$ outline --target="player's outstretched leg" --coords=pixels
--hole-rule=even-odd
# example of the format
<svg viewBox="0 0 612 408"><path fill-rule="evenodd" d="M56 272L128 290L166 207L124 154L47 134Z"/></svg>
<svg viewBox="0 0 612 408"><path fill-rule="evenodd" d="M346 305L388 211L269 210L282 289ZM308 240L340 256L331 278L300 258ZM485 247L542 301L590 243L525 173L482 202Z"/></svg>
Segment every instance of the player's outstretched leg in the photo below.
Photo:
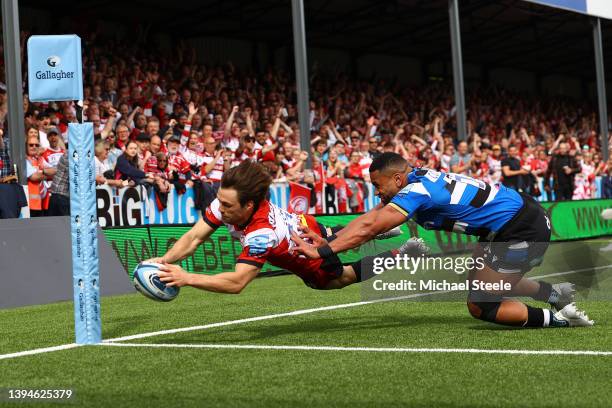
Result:
<svg viewBox="0 0 612 408"><path fill-rule="evenodd" d="M429 253L430 249L422 239L413 237L397 249L386 251L373 256L366 256L357 261L345 266L342 275L338 278L330 281L324 289L339 289L354 283L358 283L369 279L377 275L373 273L374 258L381 259L384 265L384 259L390 258L393 259L398 256L407 255L411 257L421 256Z"/></svg>
<svg viewBox="0 0 612 408"><path fill-rule="evenodd" d="M470 314L474 317L482 320L504 325L523 327L559 327L592 326L594 323L584 312L580 311L572 301L575 290L572 284L565 283L552 285L546 282L540 282L524 278L520 273L500 273L486 265L481 269L471 271L468 278L471 282L499 283L503 281L511 284L513 289L509 291L488 292L484 290L474 290L469 293L467 305ZM556 310L537 308L525 304L517 300L505 298L503 296L529 296L535 299L549 302Z"/></svg>
<svg viewBox="0 0 612 408"><path fill-rule="evenodd" d="M558 312L548 309L534 308L514 299L495 299L500 295L493 295L483 292L476 294L470 294L468 301L468 309L471 315L478 319L503 325L525 327L577 327L592 326L594 323L584 312L576 308L575 303L570 303Z"/></svg>
<svg viewBox="0 0 612 408"><path fill-rule="evenodd" d="M430 249L421 238L411 237L406 243L402 244L399 248L388 251L372 256L366 256L350 265L356 274L357 282L365 281L375 276L372 267L375 258L380 259L393 258L406 255L410 257L418 257L429 253Z"/></svg>
<svg viewBox="0 0 612 408"><path fill-rule="evenodd" d="M559 311L574 301L575 297L576 289L574 284L569 282L564 282L553 284L543 281L536 281L524 277L514 285L510 295L515 296L527 296L536 300L549 303L555 311Z"/></svg>

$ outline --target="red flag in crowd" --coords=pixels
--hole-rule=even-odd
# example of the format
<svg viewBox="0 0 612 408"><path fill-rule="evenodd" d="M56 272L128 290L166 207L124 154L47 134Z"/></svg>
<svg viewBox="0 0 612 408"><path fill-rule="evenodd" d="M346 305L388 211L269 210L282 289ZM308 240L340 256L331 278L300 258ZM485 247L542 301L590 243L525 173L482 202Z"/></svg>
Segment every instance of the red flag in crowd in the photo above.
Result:
<svg viewBox="0 0 612 408"><path fill-rule="evenodd" d="M323 165L319 162L313 165L313 171L315 175L315 191L316 195L315 214L324 214L324 201L325 181L325 171Z"/></svg>
<svg viewBox="0 0 612 408"><path fill-rule="evenodd" d="M348 204L349 192L347 186L346 180L342 178L338 178L334 184L336 189L337 197L338 213L346 213L348 209L347 204Z"/></svg>
<svg viewBox="0 0 612 408"><path fill-rule="evenodd" d="M311 189L307 187L300 184L294 183L290 183L290 198L288 206L288 210L290 213L303 214L307 214L310 207L310 193Z"/></svg>

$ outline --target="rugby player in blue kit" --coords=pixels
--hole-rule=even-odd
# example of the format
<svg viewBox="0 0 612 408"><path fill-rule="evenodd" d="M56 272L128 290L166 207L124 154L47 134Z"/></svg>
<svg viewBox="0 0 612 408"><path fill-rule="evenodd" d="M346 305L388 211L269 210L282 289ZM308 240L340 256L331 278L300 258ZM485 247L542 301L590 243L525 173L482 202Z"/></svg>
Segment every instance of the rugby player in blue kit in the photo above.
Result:
<svg viewBox="0 0 612 408"><path fill-rule="evenodd" d="M575 286L568 282L553 284L524 278L524 274L541 263L549 243L551 231L550 221L545 211L533 198L498 184L491 185L467 176L419 168L412 169L398 153L384 153L375 159L370 166L370 177L382 203L372 210L349 223L346 227L324 241L315 237L311 245L295 233L291 236L297 246L295 250L311 258L325 258L360 245L412 218L425 229L450 231L478 236L480 240L473 257L483 258L482 267L471 270L468 277L469 282L491 283L487 288L470 289L467 304L470 314L475 318L504 325L528 327L553 327L590 326L594 324L574 303ZM550 303L551 309L535 308L510 297L523 296ZM502 281L510 284L511 290L503 290ZM357 280L367 272L357 270ZM307 230L302 236L312 238Z"/></svg>

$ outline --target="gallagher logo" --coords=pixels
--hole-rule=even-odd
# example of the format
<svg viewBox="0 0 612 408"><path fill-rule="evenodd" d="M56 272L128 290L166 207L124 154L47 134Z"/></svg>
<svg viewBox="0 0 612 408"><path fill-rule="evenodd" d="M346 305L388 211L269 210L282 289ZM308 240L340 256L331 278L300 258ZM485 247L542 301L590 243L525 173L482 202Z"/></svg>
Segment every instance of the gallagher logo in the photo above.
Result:
<svg viewBox="0 0 612 408"><path fill-rule="evenodd" d="M56 67L60 65L61 61L60 57L58 56L49 56L46 61L48 66L55 68Z"/></svg>
<svg viewBox="0 0 612 408"><path fill-rule="evenodd" d="M36 71L35 75L36 79L43 80L52 80L75 79L75 71L65 71L61 69L57 70L61 64L61 58L58 56L52 55L54 56L50 56L46 59L46 63L49 67L54 68L54 70Z"/></svg>

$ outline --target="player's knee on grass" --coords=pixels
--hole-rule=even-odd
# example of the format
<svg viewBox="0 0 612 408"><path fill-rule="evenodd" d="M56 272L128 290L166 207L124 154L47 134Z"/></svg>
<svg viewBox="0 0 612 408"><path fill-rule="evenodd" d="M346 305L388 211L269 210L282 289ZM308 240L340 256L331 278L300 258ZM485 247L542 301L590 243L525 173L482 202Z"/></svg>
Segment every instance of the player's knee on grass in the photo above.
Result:
<svg viewBox="0 0 612 408"><path fill-rule="evenodd" d="M547 326L545 322L543 309L534 308L512 299L503 299L500 295L492 294L482 291L474 291L469 294L467 305L469 311L472 316L480 320L508 326L539 327Z"/></svg>
<svg viewBox="0 0 612 408"><path fill-rule="evenodd" d="M470 292L467 302L467 306L470 314L475 318L485 321L492 322L496 322L497 313L501 304L502 298L500 295L492 294L481 291Z"/></svg>

